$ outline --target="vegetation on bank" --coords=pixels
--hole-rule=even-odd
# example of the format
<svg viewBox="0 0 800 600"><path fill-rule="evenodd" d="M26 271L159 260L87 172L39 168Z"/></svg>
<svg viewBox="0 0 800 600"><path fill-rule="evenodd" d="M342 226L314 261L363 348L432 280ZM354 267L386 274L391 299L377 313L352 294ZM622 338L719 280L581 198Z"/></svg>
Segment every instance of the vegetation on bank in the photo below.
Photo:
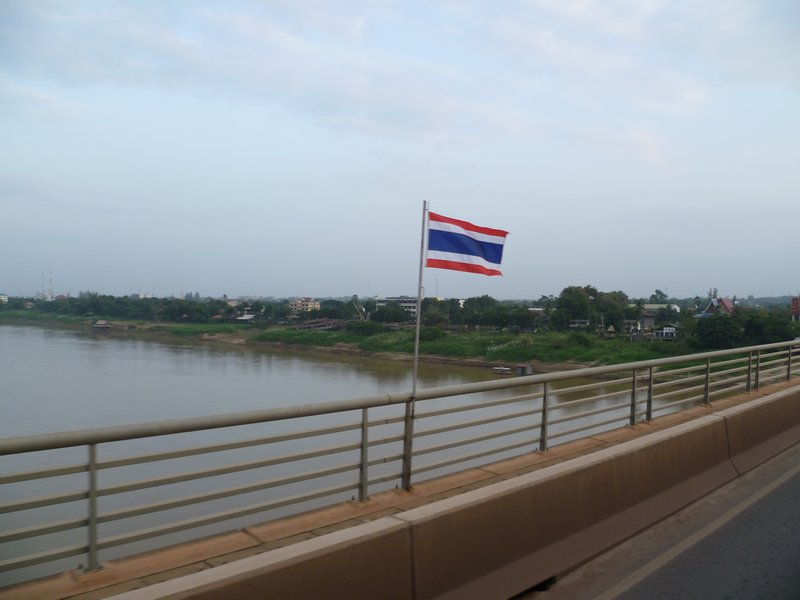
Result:
<svg viewBox="0 0 800 600"><path fill-rule="evenodd" d="M457 300L424 299L422 307L421 353L460 359L477 359L501 363L547 362L620 363L702 351L784 341L800 336L800 330L785 305L761 308L738 306L733 314L696 319L693 313L708 303L699 298L679 302L658 291L648 299L631 300L622 292L602 292L590 286L569 286L557 297L551 296L530 302L501 302L487 296ZM336 347L371 353L414 353L414 329L411 316L398 305L377 307L374 300L322 300L318 311L292 315L287 301L263 301L229 302L225 299L112 297L96 294L81 294L78 298L38 299L13 298L0 306L0 319L87 327L100 319L112 321L114 330L189 338L313 347ZM679 334L676 339L661 339L628 332L647 301L660 303L655 316L655 328L666 325L677 327ZM245 314L250 322L236 321ZM332 329L313 329L321 324Z"/></svg>
<svg viewBox="0 0 800 600"><path fill-rule="evenodd" d="M420 344L420 354L467 359L482 359L487 361L509 363L524 363L528 361L594 363L613 364L685 354L688 350L684 342L659 342L634 344L622 339L604 339L580 333L546 332L530 333L515 333L499 331L485 331L462 333L441 332L439 336L429 329L422 328ZM346 331L300 331L283 328L271 328L250 338L254 342L280 343L322 347L346 344L364 352L376 352L414 353L414 330L387 331L367 336L356 336Z"/></svg>

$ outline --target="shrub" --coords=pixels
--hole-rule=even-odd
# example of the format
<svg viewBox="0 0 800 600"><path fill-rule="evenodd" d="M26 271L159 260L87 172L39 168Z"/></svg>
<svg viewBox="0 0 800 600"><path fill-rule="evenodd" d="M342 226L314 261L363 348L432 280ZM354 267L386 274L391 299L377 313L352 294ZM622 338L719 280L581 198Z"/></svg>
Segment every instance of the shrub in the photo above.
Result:
<svg viewBox="0 0 800 600"><path fill-rule="evenodd" d="M592 339L583 332L574 332L570 334L569 339L570 343L581 346L588 347L592 347Z"/></svg>
<svg viewBox="0 0 800 600"><path fill-rule="evenodd" d="M358 322L353 322L347 323L345 329L349 332L353 334L366 337L381 333L384 331L384 324L370 321L360 321Z"/></svg>
<svg viewBox="0 0 800 600"><path fill-rule="evenodd" d="M432 341L440 339L446 337L447 333L439 327L433 326L425 326L420 328L420 341Z"/></svg>

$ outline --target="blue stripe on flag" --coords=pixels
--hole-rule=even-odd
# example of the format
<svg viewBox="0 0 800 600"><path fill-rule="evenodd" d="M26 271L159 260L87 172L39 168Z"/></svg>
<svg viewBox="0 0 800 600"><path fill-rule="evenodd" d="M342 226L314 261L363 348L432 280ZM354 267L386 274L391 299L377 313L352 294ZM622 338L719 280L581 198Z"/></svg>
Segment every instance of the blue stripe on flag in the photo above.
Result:
<svg viewBox="0 0 800 600"><path fill-rule="evenodd" d="M487 261L494 264L500 264L502 259L503 244L498 244L479 241L462 234L429 229L428 250L440 251L458 254L463 254L481 257Z"/></svg>

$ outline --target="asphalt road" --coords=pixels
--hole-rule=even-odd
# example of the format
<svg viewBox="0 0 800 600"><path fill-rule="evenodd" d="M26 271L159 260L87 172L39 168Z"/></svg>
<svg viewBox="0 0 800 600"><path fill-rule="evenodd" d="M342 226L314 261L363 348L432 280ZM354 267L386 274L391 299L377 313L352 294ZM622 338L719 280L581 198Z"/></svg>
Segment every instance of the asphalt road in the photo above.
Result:
<svg viewBox="0 0 800 600"><path fill-rule="evenodd" d="M800 599L800 446L799 444L628 541L557 580L548 590L527 592L517 598L544 600L603 600L617 598L625 600L686 599Z"/></svg>

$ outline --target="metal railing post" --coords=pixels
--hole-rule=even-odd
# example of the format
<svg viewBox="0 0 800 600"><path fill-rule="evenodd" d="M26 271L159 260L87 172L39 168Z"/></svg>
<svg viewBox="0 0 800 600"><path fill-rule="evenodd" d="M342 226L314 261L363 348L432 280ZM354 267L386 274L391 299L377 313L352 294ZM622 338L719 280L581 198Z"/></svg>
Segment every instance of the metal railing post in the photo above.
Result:
<svg viewBox="0 0 800 600"><path fill-rule="evenodd" d="M753 355L752 351L748 353L747 373L746 380L746 391L749 392L752 390L752 371Z"/></svg>
<svg viewBox="0 0 800 600"><path fill-rule="evenodd" d="M759 349L756 353L756 361L755 384L755 388L757 391L760 387L760 366L761 352Z"/></svg>
<svg viewBox="0 0 800 600"><path fill-rule="evenodd" d="M402 460L401 489L408 491L411 487L411 474L412 464L413 442L414 401L412 397L406 404L404 426L403 453Z"/></svg>
<svg viewBox="0 0 800 600"><path fill-rule="evenodd" d="M88 468L88 485L89 483L88 498L88 564L85 571L93 571L100 568L97 549L97 451L96 444L88 444L89 455Z"/></svg>
<svg viewBox="0 0 800 600"><path fill-rule="evenodd" d="M368 408L363 408L362 411L361 437L360 460L359 487L359 502L365 502L368 498L368 430L369 426L368 415Z"/></svg>
<svg viewBox="0 0 800 600"><path fill-rule="evenodd" d="M646 408L646 415L645 417L648 422L652 421L653 398L654 384L654 368L649 366L648 381L647 403Z"/></svg>
<svg viewBox="0 0 800 600"><path fill-rule="evenodd" d="M636 408L637 386L637 373L636 368L632 369L631 394L629 423L629 425L633 427L636 423Z"/></svg>
<svg viewBox="0 0 800 600"><path fill-rule="evenodd" d="M541 425L539 443L539 450L543 451L547 450L548 422L548 383L544 381L543 386L542 404L541 417Z"/></svg>
<svg viewBox="0 0 800 600"><path fill-rule="evenodd" d="M711 366L711 359L707 357L706 361L706 365L704 385L704 403L709 406L710 403L710 388Z"/></svg>
<svg viewBox="0 0 800 600"><path fill-rule="evenodd" d="M792 361L793 347L790 345L788 348L787 374L786 378L789 382L792 378Z"/></svg>

